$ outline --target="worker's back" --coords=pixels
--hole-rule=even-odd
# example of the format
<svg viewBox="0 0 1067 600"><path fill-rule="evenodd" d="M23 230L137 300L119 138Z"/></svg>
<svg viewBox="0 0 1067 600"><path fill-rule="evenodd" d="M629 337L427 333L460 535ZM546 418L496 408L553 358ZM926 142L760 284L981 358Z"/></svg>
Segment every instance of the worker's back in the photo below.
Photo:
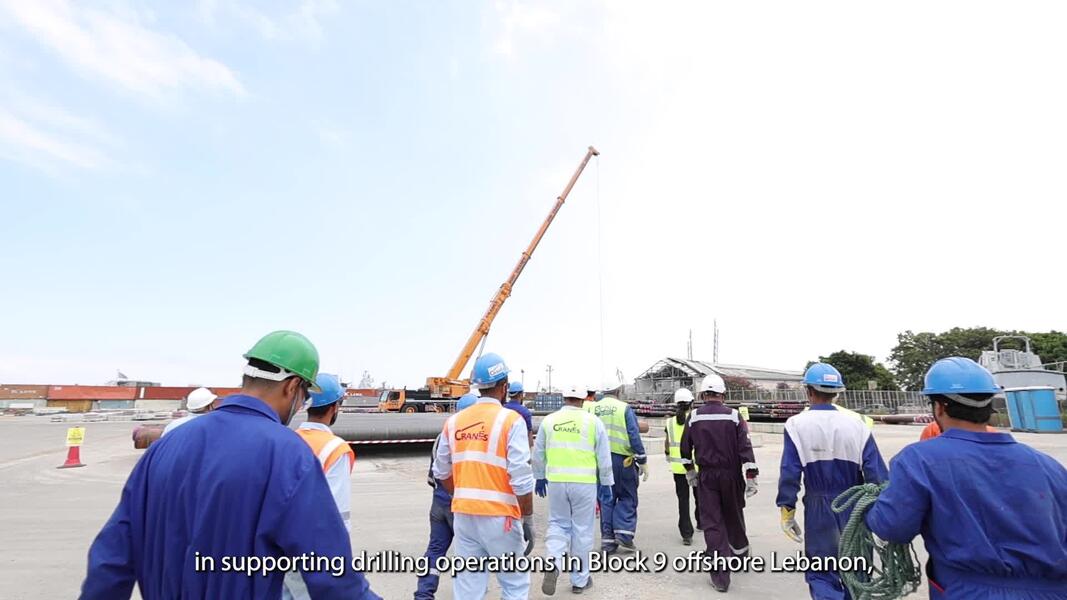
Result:
<svg viewBox="0 0 1067 600"><path fill-rule="evenodd" d="M614 397L606 396L599 400L586 406L586 410L601 419L606 429L610 444L612 453L624 456L632 456L635 452L631 445L626 425L626 410L630 408L628 404Z"/></svg>
<svg viewBox="0 0 1067 600"><path fill-rule="evenodd" d="M835 496L850 487L867 481L879 482L885 477L885 467L880 456L875 460L864 453L870 451L868 443L873 433L863 422L829 404L822 404L789 418L785 426L783 466L786 461L796 461L803 474L803 484L807 495L820 494ZM879 473L868 473L869 477L865 478L863 470L866 464Z"/></svg>
<svg viewBox="0 0 1067 600"><path fill-rule="evenodd" d="M127 563L133 567L144 599L183 597L226 598L279 597L283 572L273 572L266 578L223 572L222 557L258 557L298 555L311 550L321 556L343 556L348 564L351 554L348 536L331 497L322 469L306 444L294 432L281 425L267 404L248 396L231 396L215 411L182 425L150 448L129 476L119 507L90 550L90 570L85 597L109 597L106 578L94 579L94 565ZM316 592L348 586L358 598L367 586L362 576L347 568L339 581L327 573L313 574L309 588ZM215 558L214 570L196 571L196 554ZM128 541L114 538L128 534Z"/></svg>
<svg viewBox="0 0 1067 600"><path fill-rule="evenodd" d="M751 446L747 436L747 428L741 423L739 412L718 402L709 402L694 410L689 417L689 438L694 450L692 459L699 468L729 471L740 480L742 476L742 461L741 454L744 450L751 454Z"/></svg>
<svg viewBox="0 0 1067 600"><path fill-rule="evenodd" d="M867 518L873 529L889 534L891 541L901 541L893 533L920 530L937 576L939 570L944 581L959 579L958 572L1012 578L1033 584L1039 580L1059 582L1059 591L1067 591L1067 469L1050 457L1014 440L1009 434L973 432L951 429L936 438L906 446L892 461L892 471L903 470L908 474L897 487L897 476L883 495L887 501L877 503Z"/></svg>

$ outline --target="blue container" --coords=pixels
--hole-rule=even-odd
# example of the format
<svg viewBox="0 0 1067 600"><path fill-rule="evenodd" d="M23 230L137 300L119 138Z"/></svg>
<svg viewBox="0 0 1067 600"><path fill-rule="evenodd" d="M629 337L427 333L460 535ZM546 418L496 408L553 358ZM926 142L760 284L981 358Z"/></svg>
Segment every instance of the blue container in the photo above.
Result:
<svg viewBox="0 0 1067 600"><path fill-rule="evenodd" d="M1059 404L1055 395L1055 388L1035 386L1010 389L1005 391L1012 430L1043 433L1060 433L1064 431Z"/></svg>

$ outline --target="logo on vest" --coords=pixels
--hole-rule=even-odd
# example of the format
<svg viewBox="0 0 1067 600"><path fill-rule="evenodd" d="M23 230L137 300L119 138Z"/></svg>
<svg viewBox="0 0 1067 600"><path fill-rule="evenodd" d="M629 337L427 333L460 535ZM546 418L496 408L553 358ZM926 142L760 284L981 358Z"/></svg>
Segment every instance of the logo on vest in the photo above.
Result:
<svg viewBox="0 0 1067 600"><path fill-rule="evenodd" d="M488 441L488 435L485 430L484 422L478 422L456 431L455 438L458 441ZM476 431L470 431L476 427L480 428Z"/></svg>
<svg viewBox="0 0 1067 600"><path fill-rule="evenodd" d="M553 431L558 432L581 434L581 429L576 421L572 420L554 424Z"/></svg>
<svg viewBox="0 0 1067 600"><path fill-rule="evenodd" d="M605 407L595 406L593 410L595 415L599 417L602 416L608 416L613 415L616 411L616 407Z"/></svg>

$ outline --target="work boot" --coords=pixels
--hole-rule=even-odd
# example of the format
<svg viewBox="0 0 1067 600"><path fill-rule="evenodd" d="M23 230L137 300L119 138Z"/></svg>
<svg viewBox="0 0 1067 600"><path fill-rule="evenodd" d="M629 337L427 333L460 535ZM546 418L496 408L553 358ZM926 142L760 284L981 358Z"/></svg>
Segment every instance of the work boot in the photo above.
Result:
<svg viewBox="0 0 1067 600"><path fill-rule="evenodd" d="M692 537L683 537L682 540L682 544L685 546L691 546L692 544Z"/></svg>
<svg viewBox="0 0 1067 600"><path fill-rule="evenodd" d="M724 593L727 592L730 584L729 577L729 573L710 573L710 582L716 591ZM718 581L715 575L719 575Z"/></svg>
<svg viewBox="0 0 1067 600"><path fill-rule="evenodd" d="M557 582L560 573L558 569L554 569L554 570L546 572L543 579L541 587L542 593L548 596L553 596L556 590Z"/></svg>
<svg viewBox="0 0 1067 600"><path fill-rule="evenodd" d="M589 589L593 586L593 581L591 575L590 575L585 585L581 587L572 585L571 593L575 594L581 594L585 591Z"/></svg>
<svg viewBox="0 0 1067 600"><path fill-rule="evenodd" d="M633 541L625 541L617 538L617 542L619 546L618 549L621 552L636 552L636 547Z"/></svg>

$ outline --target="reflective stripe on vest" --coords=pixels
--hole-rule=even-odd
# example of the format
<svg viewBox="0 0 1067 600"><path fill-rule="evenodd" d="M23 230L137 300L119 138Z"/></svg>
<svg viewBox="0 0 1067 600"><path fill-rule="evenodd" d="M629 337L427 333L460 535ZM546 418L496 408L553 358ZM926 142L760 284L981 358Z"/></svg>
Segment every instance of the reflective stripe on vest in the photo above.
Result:
<svg viewBox="0 0 1067 600"><path fill-rule="evenodd" d="M595 439L596 431L594 417L588 413L578 410L562 409L545 417L542 428L546 436L546 477L549 482L597 483L597 460L595 452Z"/></svg>
<svg viewBox="0 0 1067 600"><path fill-rule="evenodd" d="M517 418L522 418L517 412L505 409L497 402L483 400L449 418L444 429L448 438L452 457L454 490L451 508L453 512L486 516L507 516L518 519L521 515L517 499L511 486L507 465L508 435Z"/></svg>
<svg viewBox="0 0 1067 600"><path fill-rule="evenodd" d="M626 427L626 410L629 405L624 402L613 397L605 397L590 406L588 410L603 421L610 444L611 453L627 456L633 456L634 452L630 445L628 433Z"/></svg>
<svg viewBox="0 0 1067 600"><path fill-rule="evenodd" d="M668 460L672 473L679 474L684 474L686 471L680 449L680 444L684 429L685 423L677 424L677 418L672 416L669 420L666 429L669 453ZM688 412L686 416L688 418Z"/></svg>
<svg viewBox="0 0 1067 600"><path fill-rule="evenodd" d="M690 423L694 423L702 421L731 421L736 424L739 422L739 416L736 410L731 409L730 414L693 414L690 419Z"/></svg>
<svg viewBox="0 0 1067 600"><path fill-rule="evenodd" d="M345 440L331 433L316 429L297 429L297 434L301 436L311 449L320 463L325 473L345 454L350 455L349 466L350 473L354 466L355 454Z"/></svg>

